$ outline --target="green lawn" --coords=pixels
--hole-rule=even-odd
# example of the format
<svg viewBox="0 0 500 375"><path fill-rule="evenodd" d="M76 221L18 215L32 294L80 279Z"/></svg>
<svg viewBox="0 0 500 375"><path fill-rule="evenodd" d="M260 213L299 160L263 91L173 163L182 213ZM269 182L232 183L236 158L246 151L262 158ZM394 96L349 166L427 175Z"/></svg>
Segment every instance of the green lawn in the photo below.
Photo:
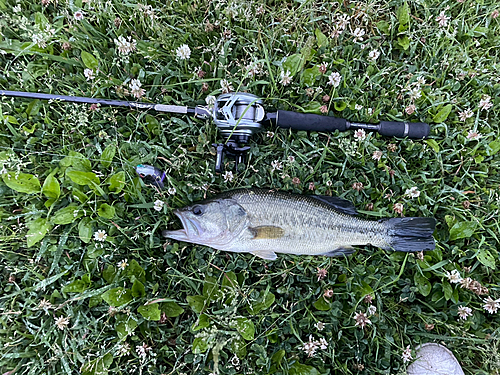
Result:
<svg viewBox="0 0 500 375"><path fill-rule="evenodd" d="M248 163L236 174L230 160L225 174L216 174L213 143L221 140L213 123L177 115L57 102L0 98L0 374L404 374L418 344L438 341L452 350L467 374L499 374L500 280L498 273L500 162L499 118L500 100L500 7L495 0L344 1L206 0L194 1L0 0L0 89L15 90L196 106L225 90L246 91L264 98L267 108L322 113L361 122L418 121L431 123L431 138L421 141L384 138L375 133L307 133L268 128L251 139ZM304 194L338 195L353 202L363 217L374 219L403 216L435 216L437 250L423 254L394 253L362 246L349 259L282 255L274 262L161 238L161 230L180 227L171 210L230 189L250 186L267 187ZM140 163L153 165L167 173L164 191L142 184L133 168Z"/></svg>

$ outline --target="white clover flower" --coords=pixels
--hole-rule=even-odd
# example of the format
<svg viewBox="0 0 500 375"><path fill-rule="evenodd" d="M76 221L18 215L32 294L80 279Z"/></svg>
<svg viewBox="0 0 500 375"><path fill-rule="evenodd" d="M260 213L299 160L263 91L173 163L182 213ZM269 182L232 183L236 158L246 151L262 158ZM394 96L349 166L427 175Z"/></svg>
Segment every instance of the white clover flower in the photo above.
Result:
<svg viewBox="0 0 500 375"><path fill-rule="evenodd" d="M89 80L93 80L95 77L95 73L92 69L86 68L84 71L84 76L86 77L87 81Z"/></svg>
<svg viewBox="0 0 500 375"><path fill-rule="evenodd" d="M131 349L130 344L126 342L125 342L122 344L117 346L117 351L118 355L123 356L127 355L130 353Z"/></svg>
<svg viewBox="0 0 500 375"><path fill-rule="evenodd" d="M156 200L154 203L154 210L159 211L161 211L164 205L164 202L160 200Z"/></svg>
<svg viewBox="0 0 500 375"><path fill-rule="evenodd" d="M122 36L119 36L118 39L114 39L114 41L117 46L119 52L123 55L127 55L132 52L136 50L136 46L137 44L136 40L131 38L131 35L126 38Z"/></svg>
<svg viewBox="0 0 500 375"><path fill-rule="evenodd" d="M331 37L334 38L338 38L340 35L345 29L340 27L339 25L334 25L333 29L331 33Z"/></svg>
<svg viewBox="0 0 500 375"><path fill-rule="evenodd" d="M400 213L401 214L404 208L404 205L403 204L398 202L393 205L393 209L396 213Z"/></svg>
<svg viewBox="0 0 500 375"><path fill-rule="evenodd" d="M420 192L417 187L413 187L409 189L406 189L405 194L406 195L412 198L418 198L420 194Z"/></svg>
<svg viewBox="0 0 500 375"><path fill-rule="evenodd" d="M365 35L365 31L364 30L360 28L356 28L352 34L354 37L354 41L360 40L360 41L362 40L364 35Z"/></svg>
<svg viewBox="0 0 500 375"><path fill-rule="evenodd" d="M411 349L409 345L408 345L404 351L403 351L402 355L402 359L404 363L411 361L413 358L411 353Z"/></svg>
<svg viewBox="0 0 500 375"><path fill-rule="evenodd" d="M46 35L42 33L35 33L37 34L33 34L32 39L33 43L37 44L38 47L43 49L44 48L46 47Z"/></svg>
<svg viewBox="0 0 500 375"><path fill-rule="evenodd" d="M234 177L234 176L232 172L233 171L225 171L225 173L223 175L224 181L227 182L232 182L232 181Z"/></svg>
<svg viewBox="0 0 500 375"><path fill-rule="evenodd" d="M170 187L168 190L168 194L171 195L177 194L176 193L176 188L174 187Z"/></svg>
<svg viewBox="0 0 500 375"><path fill-rule="evenodd" d="M318 66L319 71L323 74L326 73L328 67L328 63L327 62L323 62Z"/></svg>
<svg viewBox="0 0 500 375"><path fill-rule="evenodd" d="M466 319L470 316L472 316L472 309L468 307L464 306L459 306L458 309L459 320L468 320Z"/></svg>
<svg viewBox="0 0 500 375"><path fill-rule="evenodd" d="M152 350L146 343L144 343L140 346L136 346L136 351L138 355L141 359L143 361L145 360L148 354L148 352Z"/></svg>
<svg viewBox="0 0 500 375"><path fill-rule="evenodd" d="M208 107L211 109L213 108L216 102L217 98L215 96L211 95L208 95L205 100Z"/></svg>
<svg viewBox="0 0 500 375"><path fill-rule="evenodd" d="M487 298L483 300L484 304L483 308L488 312L491 314L493 314L497 312L500 307L500 299L494 300L489 296Z"/></svg>
<svg viewBox="0 0 500 375"><path fill-rule="evenodd" d="M362 328L364 328L367 324L371 324L372 323L368 318L365 313L359 312L357 312L354 317L354 318L356 321L355 326L359 326Z"/></svg>
<svg viewBox="0 0 500 375"><path fill-rule="evenodd" d="M223 93L228 93L234 91L234 89L232 85L226 79L222 79L220 82L220 83L222 90Z"/></svg>
<svg viewBox="0 0 500 375"><path fill-rule="evenodd" d="M317 330L318 328L318 331L321 331L325 328L325 324L322 322L318 322L314 325Z"/></svg>
<svg viewBox="0 0 500 375"><path fill-rule="evenodd" d="M328 78L329 78L329 82L328 83L329 85L333 85L335 88L339 86L341 81L342 77L338 72L332 72Z"/></svg>
<svg viewBox="0 0 500 375"><path fill-rule="evenodd" d="M51 302L47 300L44 297L37 307L39 309L44 310L45 314L49 314L49 311L47 311L54 308L54 307L51 303Z"/></svg>
<svg viewBox="0 0 500 375"><path fill-rule="evenodd" d="M467 137L467 139L476 140L478 140L482 137L481 133L478 132L474 130L469 130Z"/></svg>
<svg viewBox="0 0 500 375"><path fill-rule="evenodd" d="M63 330L69 325L69 317L60 317L56 319L55 320L55 324L58 329Z"/></svg>
<svg viewBox="0 0 500 375"><path fill-rule="evenodd" d="M348 15L344 13L338 18L337 25L340 29L344 30L348 24L351 17Z"/></svg>
<svg viewBox="0 0 500 375"><path fill-rule="evenodd" d="M467 278L463 278L460 283L462 288L468 289L471 285L472 285L473 281L470 277L465 277Z"/></svg>
<svg viewBox="0 0 500 375"><path fill-rule="evenodd" d="M317 341L313 341L312 335L310 335L309 338L309 342L306 342L304 345L302 350L307 353L309 357L312 357L315 353L318 347L318 343Z"/></svg>
<svg viewBox="0 0 500 375"><path fill-rule="evenodd" d="M184 44L177 48L176 53L177 57L181 60L186 60L190 58L191 52L191 51L188 45Z"/></svg>
<svg viewBox="0 0 500 375"><path fill-rule="evenodd" d="M362 141L366 139L366 133L364 129L357 129L354 133L354 138L358 141Z"/></svg>
<svg viewBox="0 0 500 375"><path fill-rule="evenodd" d="M277 161L279 160L275 160L271 163L272 169L272 171L277 170L282 170L282 162Z"/></svg>
<svg viewBox="0 0 500 375"><path fill-rule="evenodd" d="M376 50L372 50L369 54L369 59L373 61L377 60L380 55L380 51Z"/></svg>
<svg viewBox="0 0 500 375"><path fill-rule="evenodd" d="M235 355L236 356L232 357L231 362L232 365L236 367L240 365L240 361L238 357Z"/></svg>
<svg viewBox="0 0 500 375"><path fill-rule="evenodd" d="M455 269L451 271L451 273L448 271L447 270L445 276L447 277L450 283L460 283L462 279L462 278L458 270Z"/></svg>
<svg viewBox="0 0 500 375"><path fill-rule="evenodd" d="M372 157L373 160L380 161L381 158L383 154L382 151L376 150L378 151L374 151Z"/></svg>
<svg viewBox="0 0 500 375"><path fill-rule="evenodd" d="M98 241L102 242L106 240L107 236L106 232L103 230L99 230L94 233L94 238L97 242Z"/></svg>
<svg viewBox="0 0 500 375"><path fill-rule="evenodd" d="M468 108L467 110L460 112L459 113L459 117L461 121L467 121L465 120L473 116L473 114L472 110Z"/></svg>
<svg viewBox="0 0 500 375"><path fill-rule="evenodd" d="M78 21L82 20L84 17L83 11L79 10L74 13L74 18Z"/></svg>
<svg viewBox="0 0 500 375"><path fill-rule="evenodd" d="M405 109L405 112L410 115L414 113L416 109L416 106L414 104L410 104L412 105L408 105Z"/></svg>
<svg viewBox="0 0 500 375"><path fill-rule="evenodd" d="M368 313L369 315L373 315L375 314L377 310L376 306L372 305L371 304L368 308Z"/></svg>
<svg viewBox="0 0 500 375"><path fill-rule="evenodd" d="M364 107L362 105L356 104L355 105L355 110L359 110L358 111L362 109Z"/></svg>
<svg viewBox="0 0 500 375"><path fill-rule="evenodd" d="M327 349L328 345L328 343L325 338L320 338L319 343L318 342L320 349L324 350Z"/></svg>
<svg viewBox="0 0 500 375"><path fill-rule="evenodd" d="M258 64L256 63L250 63L246 68L247 71L249 76L252 77L260 73L260 68Z"/></svg>
<svg viewBox="0 0 500 375"><path fill-rule="evenodd" d="M438 26L445 27L448 25L448 21L449 21L451 17L450 16L446 16L444 11L442 11L438 17L437 16L436 20L439 24L440 25Z"/></svg>
<svg viewBox="0 0 500 375"><path fill-rule="evenodd" d="M125 269L128 265L128 259L125 259L123 260L119 262L118 261L117 267L122 270L126 270Z"/></svg>
<svg viewBox="0 0 500 375"><path fill-rule="evenodd" d="M421 97L421 89L419 85L408 92L409 95L411 100L413 101Z"/></svg>
<svg viewBox="0 0 500 375"><path fill-rule="evenodd" d="M141 83L138 79L132 79L129 84L129 87L131 91L131 94L138 99L145 95L145 90L141 88L142 84Z"/></svg>
<svg viewBox="0 0 500 375"><path fill-rule="evenodd" d="M491 108L493 105L493 103L491 103L491 97L487 95L484 95L481 100L478 106L479 108L483 110L487 110Z"/></svg>
<svg viewBox="0 0 500 375"><path fill-rule="evenodd" d="M285 73L285 71L281 71L280 76L280 83L284 86L286 86L291 83L292 79L291 73L288 69Z"/></svg>
<svg viewBox="0 0 500 375"><path fill-rule="evenodd" d="M129 88L133 90L135 90L139 89L142 85L142 83L137 79L132 79L129 84Z"/></svg>

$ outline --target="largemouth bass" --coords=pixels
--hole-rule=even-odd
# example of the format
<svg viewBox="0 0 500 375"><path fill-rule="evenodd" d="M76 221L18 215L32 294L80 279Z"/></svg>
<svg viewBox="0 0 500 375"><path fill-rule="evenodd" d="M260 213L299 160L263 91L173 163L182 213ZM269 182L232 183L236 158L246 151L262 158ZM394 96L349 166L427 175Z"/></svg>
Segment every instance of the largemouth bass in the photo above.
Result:
<svg viewBox="0 0 500 375"><path fill-rule="evenodd" d="M263 189L252 188L229 191L211 199L174 211L181 221L184 229L163 232L164 236L173 239L208 246L221 250L235 252L247 252L264 259L273 260L277 258L276 253L303 255L343 256L353 253L355 245L370 245L389 250L411 252L435 249L435 243L432 235L435 225L435 218L394 218L374 221L358 218L356 209L351 202L337 197L310 195L300 195Z"/></svg>

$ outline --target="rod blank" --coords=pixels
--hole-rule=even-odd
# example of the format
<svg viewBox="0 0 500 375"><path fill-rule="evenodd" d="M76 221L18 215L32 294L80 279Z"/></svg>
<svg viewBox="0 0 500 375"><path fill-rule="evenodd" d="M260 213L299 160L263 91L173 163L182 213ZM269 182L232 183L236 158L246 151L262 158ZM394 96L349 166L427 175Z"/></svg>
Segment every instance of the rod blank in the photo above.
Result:
<svg viewBox="0 0 500 375"><path fill-rule="evenodd" d="M73 96L59 95L40 93L25 92L4 90L0 90L0 96L15 97L19 97L32 99L49 100L91 104L97 104L107 106L117 106L133 108L148 109L154 109L155 105L151 103L123 101L117 100L94 98Z"/></svg>

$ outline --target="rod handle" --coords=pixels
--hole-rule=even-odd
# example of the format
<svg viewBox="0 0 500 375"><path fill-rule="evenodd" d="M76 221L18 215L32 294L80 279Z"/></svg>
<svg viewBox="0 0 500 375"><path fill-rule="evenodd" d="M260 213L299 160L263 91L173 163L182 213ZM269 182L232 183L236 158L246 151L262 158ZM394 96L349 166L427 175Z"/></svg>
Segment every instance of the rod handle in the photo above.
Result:
<svg viewBox="0 0 500 375"><path fill-rule="evenodd" d="M420 139L427 138L430 133L430 127L428 123L401 122L385 121L381 121L379 125L379 134L390 137L398 137L403 138L407 137L411 139Z"/></svg>
<svg viewBox="0 0 500 375"><path fill-rule="evenodd" d="M348 129L347 120L335 117L304 113L299 113L290 111L278 110L276 114L276 126L283 128L288 128L296 130L332 132L336 130L345 131Z"/></svg>

